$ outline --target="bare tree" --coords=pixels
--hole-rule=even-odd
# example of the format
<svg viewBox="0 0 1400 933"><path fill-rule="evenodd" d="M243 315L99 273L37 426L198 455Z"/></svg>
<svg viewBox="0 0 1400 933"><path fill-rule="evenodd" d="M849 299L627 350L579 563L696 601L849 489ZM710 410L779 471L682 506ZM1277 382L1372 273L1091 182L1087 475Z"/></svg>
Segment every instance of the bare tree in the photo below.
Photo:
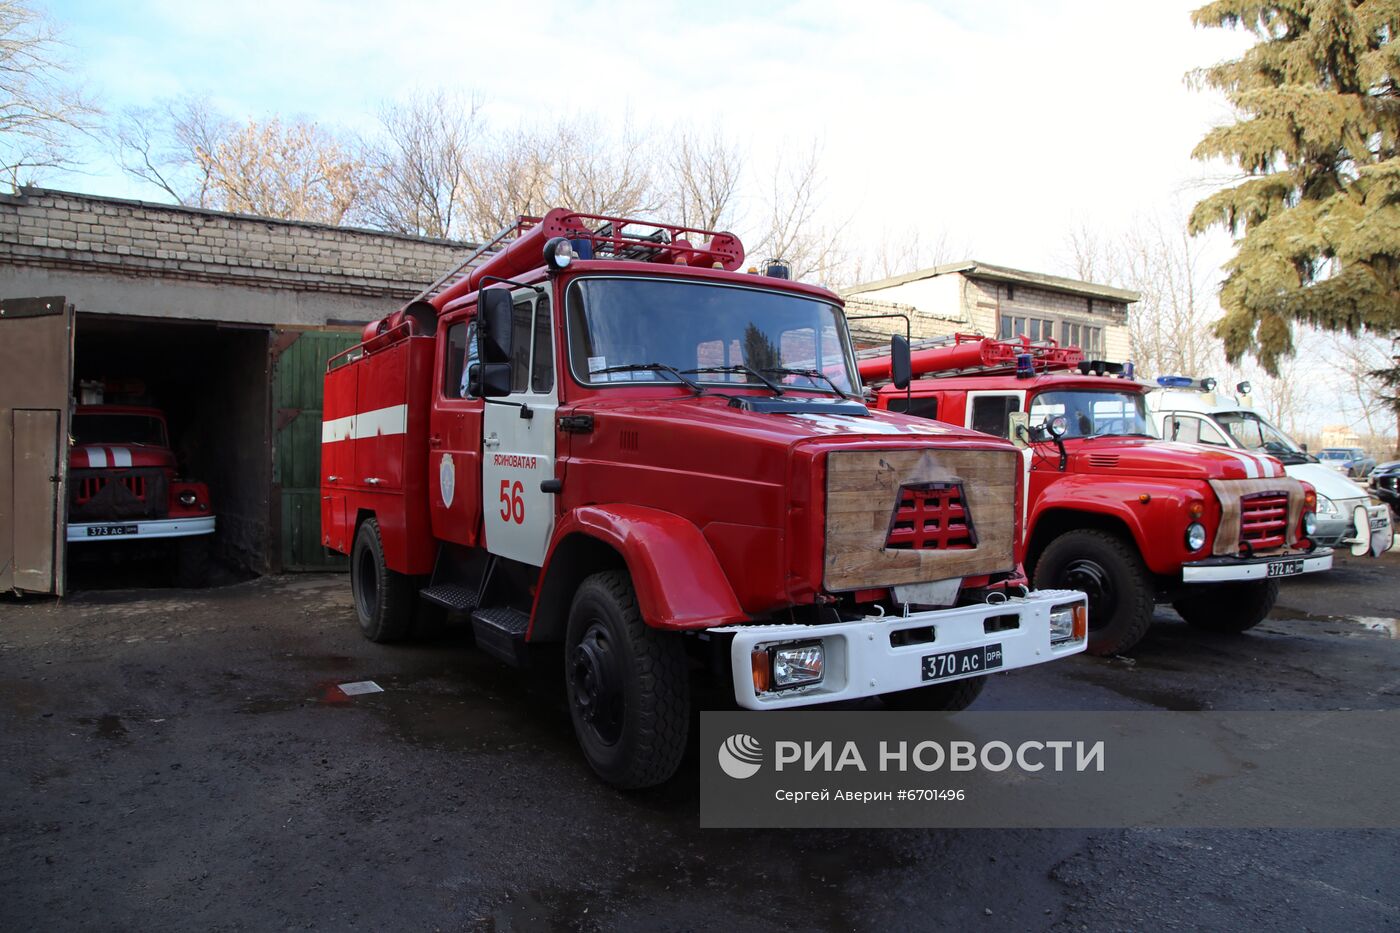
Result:
<svg viewBox="0 0 1400 933"><path fill-rule="evenodd" d="M1190 239L1184 225L1157 216L1140 219L1122 235L1110 238L1089 224L1081 224L1068 233L1063 261L1079 279L1123 287L1139 292L1142 298L1130 308L1128 322L1134 362L1141 372L1152 375L1179 374L1198 376L1223 369L1224 360L1209 327L1220 313L1211 286L1211 270L1202 258L1202 245Z"/></svg>
<svg viewBox="0 0 1400 933"><path fill-rule="evenodd" d="M1357 415L1356 426L1360 433L1373 436L1384 433L1395 421L1395 412L1387 401L1385 386L1376 375L1377 371L1393 365L1391 341L1364 330L1354 336L1341 333L1328 333L1324 352L1336 373L1335 382L1342 396L1350 403L1355 403Z"/></svg>
<svg viewBox="0 0 1400 933"><path fill-rule="evenodd" d="M287 123L275 116L268 121L251 121L234 129L216 145L208 160L210 187L221 209L283 219L309 220L330 224L342 224L357 206L365 189L365 166L355 153L332 133L311 122L299 120Z"/></svg>
<svg viewBox="0 0 1400 933"><path fill-rule="evenodd" d="M468 200L469 178L473 169L474 147L480 134L478 98L467 99L440 91L415 94L402 103L386 103L380 110L381 137L366 146L365 155L368 165L369 187L363 209L366 220L374 226L401 233L444 238L464 236L463 210Z"/></svg>
<svg viewBox="0 0 1400 933"><path fill-rule="evenodd" d="M967 246L955 244L946 230L926 231L910 226L902 229L884 228L878 235L859 237L860 242L869 244L865 250L850 257L845 267L841 270L836 284L845 287L871 282L947 264L956 260L968 258L970 251Z"/></svg>
<svg viewBox="0 0 1400 933"><path fill-rule="evenodd" d="M182 205L194 207L210 207L213 197L211 172L213 153L232 132L233 124L217 113L205 97L166 101L158 107L127 109L109 131L120 167L132 177L155 186Z"/></svg>
<svg viewBox="0 0 1400 933"><path fill-rule="evenodd" d="M90 133L99 114L97 106L68 84L69 69L57 31L50 21L22 0L0 0L0 173L13 189L33 180L35 173L44 169L68 167L76 161L73 144L75 136Z"/></svg>
<svg viewBox="0 0 1400 933"><path fill-rule="evenodd" d="M676 130L666 142L666 152L662 172L666 188L665 205L670 216L684 226L712 230L724 230L732 226L741 182L743 161L737 146L724 135L717 124L705 135L683 128Z"/></svg>
<svg viewBox="0 0 1400 933"><path fill-rule="evenodd" d="M594 117L568 118L539 128L524 127L488 138L472 164L463 205L465 226L471 237L488 237L523 215L537 215L557 205L593 214L636 216L655 212L661 202L656 194L652 138L627 120L615 134Z"/></svg>
<svg viewBox="0 0 1400 933"><path fill-rule="evenodd" d="M763 215L759 222L762 233L750 255L784 259L790 263L793 278L834 285L844 277L843 271L851 259L843 244L843 233L848 224L846 220L834 222L823 217L823 180L820 168L821 146L815 142L795 161L785 161L780 155L764 190Z"/></svg>

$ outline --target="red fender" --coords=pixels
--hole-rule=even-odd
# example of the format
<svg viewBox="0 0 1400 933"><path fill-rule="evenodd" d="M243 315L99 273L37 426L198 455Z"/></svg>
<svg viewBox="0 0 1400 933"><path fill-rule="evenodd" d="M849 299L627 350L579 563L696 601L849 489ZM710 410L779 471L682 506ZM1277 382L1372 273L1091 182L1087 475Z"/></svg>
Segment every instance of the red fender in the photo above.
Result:
<svg viewBox="0 0 1400 933"><path fill-rule="evenodd" d="M652 627L666 629L699 629L749 620L734 593L726 575L701 531L690 521L672 513L638 505L612 504L585 506L569 512L557 523L541 579L549 580L550 567L560 543L572 535L580 534L606 543L622 555L630 573L644 620Z"/></svg>

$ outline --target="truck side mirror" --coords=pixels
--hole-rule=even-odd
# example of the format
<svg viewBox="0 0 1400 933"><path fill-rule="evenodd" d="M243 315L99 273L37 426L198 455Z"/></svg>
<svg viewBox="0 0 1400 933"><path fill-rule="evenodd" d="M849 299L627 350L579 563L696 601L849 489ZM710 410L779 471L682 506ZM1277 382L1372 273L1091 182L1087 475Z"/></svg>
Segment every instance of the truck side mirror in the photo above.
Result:
<svg viewBox="0 0 1400 933"><path fill-rule="evenodd" d="M513 304L508 289L497 287L480 291L478 302L477 328L478 342L478 357L483 364L500 363L509 364L512 358Z"/></svg>
<svg viewBox="0 0 1400 933"><path fill-rule="evenodd" d="M891 361L891 380L896 389L906 389L910 384L912 377L912 367L910 346L907 339L899 335L894 335L891 339L890 357Z"/></svg>
<svg viewBox="0 0 1400 933"><path fill-rule="evenodd" d="M508 363L472 364L468 377L471 395L484 398L502 397L510 394L512 387L512 366Z"/></svg>

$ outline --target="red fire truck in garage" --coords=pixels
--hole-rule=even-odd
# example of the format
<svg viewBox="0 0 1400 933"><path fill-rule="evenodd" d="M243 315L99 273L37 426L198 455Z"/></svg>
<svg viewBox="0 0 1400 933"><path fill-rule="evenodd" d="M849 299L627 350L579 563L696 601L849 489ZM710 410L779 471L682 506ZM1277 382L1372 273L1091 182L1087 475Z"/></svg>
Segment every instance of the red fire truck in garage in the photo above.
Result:
<svg viewBox="0 0 1400 933"><path fill-rule="evenodd" d="M1289 477L1274 457L1159 440L1154 434L1144 395L1151 387L1133 380L1130 367L1084 359L1081 349L1022 338L1004 341L961 333L912 352L911 369L921 376L902 388L888 383L878 390L878 407L910 413L1012 439L1021 446L1028 493L1021 507L1026 567L1036 586L1077 588L1088 593L1090 613L1089 653L1114 654L1129 650L1148 631L1157 600L1167 600L1188 623L1213 631L1241 632L1261 622L1275 603L1280 577L1329 569L1333 553L1309 540L1316 524L1316 492L1309 484ZM861 360L861 375L874 382L891 378L890 357Z"/></svg>
<svg viewBox="0 0 1400 933"><path fill-rule="evenodd" d="M174 582L179 586L198 586L207 582L209 547L216 523L208 488L204 483L180 478L164 414L160 409L136 405L92 404L77 406L70 423L73 442L70 457L67 540L70 544L92 542L129 548L148 543L173 553Z"/></svg>
<svg viewBox="0 0 1400 933"><path fill-rule="evenodd" d="M329 361L325 378L322 471L324 545L349 556L354 603L364 635L377 642L401 639L432 610L469 613L478 646L511 665L525 665L542 643L560 645L570 713L586 759L605 780L627 788L659 783L674 773L686 745L692 676L720 678L749 709L791 708L875 695L895 707L954 709L972 702L986 674L1052 660L1083 650L1086 625L1084 596L1073 591L1028 592L1018 571L1018 453L1012 444L962 429L866 408L839 298L827 290L787 280L776 263L764 274L741 270L743 246L729 234L555 210L507 229L406 307L366 327L362 344Z"/></svg>

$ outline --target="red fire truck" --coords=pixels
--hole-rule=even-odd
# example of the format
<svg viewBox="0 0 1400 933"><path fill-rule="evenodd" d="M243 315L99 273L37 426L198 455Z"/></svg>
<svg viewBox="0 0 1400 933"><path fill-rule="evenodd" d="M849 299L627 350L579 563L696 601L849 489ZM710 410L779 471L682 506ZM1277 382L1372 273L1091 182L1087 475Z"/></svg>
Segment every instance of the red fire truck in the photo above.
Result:
<svg viewBox="0 0 1400 933"><path fill-rule="evenodd" d="M216 521L206 484L180 478L163 411L145 406L109 404L78 405L70 422L73 441L70 458L67 540L71 542L153 542L164 549L173 548L174 582L179 586L197 586L206 583L210 544Z"/></svg>
<svg viewBox="0 0 1400 933"><path fill-rule="evenodd" d="M1081 349L1021 338L1006 341L960 334L920 347L911 354L911 369L921 377L901 388L889 383L878 389L878 408L909 413L1011 439L1022 447L1028 494L1021 506L1026 568L1037 587L1072 587L1088 593L1090 610L1089 652L1102 655L1126 652L1147 633L1157 600L1168 601L1188 623L1213 631L1242 632L1261 622L1276 600L1279 578L1329 569L1333 553L1309 540L1315 528L1316 494L1311 485L1288 477L1273 457L1160 440L1154 436L1144 397L1150 387L1131 379L1131 365L1084 360ZM861 360L861 376L876 381L891 378L890 357Z"/></svg>
<svg viewBox="0 0 1400 933"><path fill-rule="evenodd" d="M875 696L896 707L959 709L975 699L985 674L1048 661L1082 651L1087 623L1083 593L1026 591L1018 570L1018 451L1008 442L921 419L870 411L864 403L840 299L826 290L786 279L782 264L744 272L742 244L729 234L555 210L507 229L404 308L366 327L362 344L329 361L325 381L322 471L324 545L349 556L354 603L364 635L378 642L408 637L428 609L468 612L478 647L518 667L561 646L570 713L586 759L603 779L625 788L659 783L674 773L687 743L692 677L717 678L746 709L778 709Z"/></svg>

